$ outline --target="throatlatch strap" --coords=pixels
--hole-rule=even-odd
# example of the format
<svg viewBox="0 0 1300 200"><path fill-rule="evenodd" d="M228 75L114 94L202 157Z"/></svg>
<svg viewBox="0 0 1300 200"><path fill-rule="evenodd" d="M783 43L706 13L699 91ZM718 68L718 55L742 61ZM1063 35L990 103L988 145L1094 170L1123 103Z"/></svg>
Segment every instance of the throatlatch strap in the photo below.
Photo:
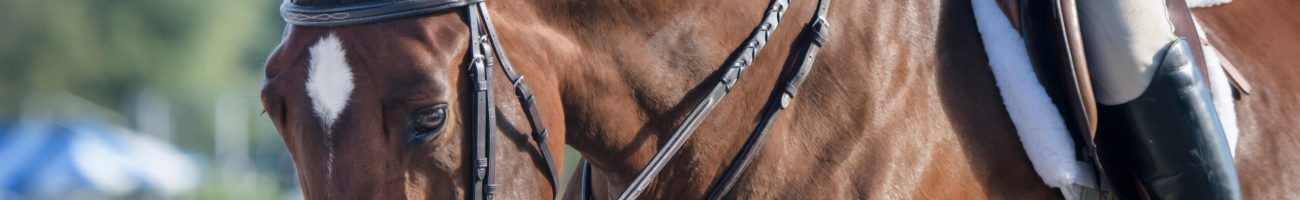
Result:
<svg viewBox="0 0 1300 200"><path fill-rule="evenodd" d="M492 25L489 13L484 6L479 6L479 10L487 32L487 39L492 45L491 51L495 53L498 62L506 76L516 90L516 95L524 113L532 129L531 137L538 147L542 157L546 165L545 173L551 186L552 194L558 196L555 166L547 142L548 132L536 107L536 100L531 91L523 81L524 77L518 74L511 65L506 55L500 45L494 26ZM492 57L489 55L488 64L490 69Z"/></svg>
<svg viewBox="0 0 1300 200"><path fill-rule="evenodd" d="M792 66L798 67L783 73L780 83L769 100L763 112L763 116L754 131L726 170L710 188L707 199L714 200L725 197L751 162L764 142L774 122L781 111L788 107L797 93L798 89L807 76L826 38L826 33L829 25L825 19L825 15L830 0L819 0L819 5L812 22L807 25L799 37L799 45L804 46L797 61ZM785 74L792 71L794 74Z"/></svg>
<svg viewBox="0 0 1300 200"><path fill-rule="evenodd" d="M494 191L491 181L491 140L493 131L492 120L492 110L493 104L491 94L491 68L485 66L485 60L482 36L479 28L478 9L478 3L467 6L467 19L470 30L470 52L472 56L470 67L471 79L473 83L474 114L472 118L474 122L473 129L474 147L472 164L473 166L471 191L470 198L476 200L488 199Z"/></svg>

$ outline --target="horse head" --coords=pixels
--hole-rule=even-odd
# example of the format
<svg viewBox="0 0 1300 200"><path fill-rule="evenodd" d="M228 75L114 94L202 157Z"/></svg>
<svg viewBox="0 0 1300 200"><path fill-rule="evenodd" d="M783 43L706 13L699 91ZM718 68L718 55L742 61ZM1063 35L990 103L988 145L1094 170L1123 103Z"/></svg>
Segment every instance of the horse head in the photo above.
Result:
<svg viewBox="0 0 1300 200"><path fill-rule="evenodd" d="M414 198L463 199L471 195L476 168L473 155L474 147L472 85L468 73L473 61L466 9L448 9L427 14L359 24L323 27L291 25L286 28L282 41L266 63L265 76L261 97L267 115L271 118L293 158L304 194L309 198L380 199ZM494 145L489 145L494 167L488 178L497 177L494 195L508 199L550 197L546 165L534 144L529 142L528 125L511 96L507 80L497 79L493 85L496 111L492 122ZM300 0L285 3L304 6L362 5L366 2L327 2ZM300 17L315 18L345 17L338 13ZM557 142L549 147L560 147ZM562 137L551 141L564 141Z"/></svg>

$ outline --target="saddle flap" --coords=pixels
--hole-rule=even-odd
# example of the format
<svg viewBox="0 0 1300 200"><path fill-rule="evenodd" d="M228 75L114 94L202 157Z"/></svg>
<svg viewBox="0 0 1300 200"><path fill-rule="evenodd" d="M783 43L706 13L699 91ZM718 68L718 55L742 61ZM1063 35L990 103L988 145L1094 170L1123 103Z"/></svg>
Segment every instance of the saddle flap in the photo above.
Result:
<svg viewBox="0 0 1300 200"><path fill-rule="evenodd" d="M1081 32L1079 29L1073 0L1033 1L1019 1L1019 29L1024 38L1035 72L1060 112L1067 121L1070 132L1075 134L1076 146L1089 146L1096 126L1097 113L1095 99L1083 49Z"/></svg>

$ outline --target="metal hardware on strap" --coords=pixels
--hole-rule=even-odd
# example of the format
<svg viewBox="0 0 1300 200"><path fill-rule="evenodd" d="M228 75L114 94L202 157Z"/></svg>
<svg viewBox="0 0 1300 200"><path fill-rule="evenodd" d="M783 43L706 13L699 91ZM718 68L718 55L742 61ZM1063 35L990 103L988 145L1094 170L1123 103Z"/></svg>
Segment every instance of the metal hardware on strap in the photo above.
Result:
<svg viewBox="0 0 1300 200"><path fill-rule="evenodd" d="M781 97L780 104L781 108L786 108L792 100L793 99L793 95L789 93L784 93L786 94L782 94Z"/></svg>
<svg viewBox="0 0 1300 200"><path fill-rule="evenodd" d="M477 8L480 4L476 3L466 6L468 23L470 30L470 51L473 61L469 70L474 83L476 90L472 92L474 101L472 105L473 114L471 119L473 119L472 134L474 148L472 153L474 157L473 161L474 171L469 198L477 200L486 199L490 197L494 190L491 181L491 153L492 117L491 78L490 68L486 66L488 58L484 55L483 41L479 27L480 22L475 16L479 15Z"/></svg>
<svg viewBox="0 0 1300 200"><path fill-rule="evenodd" d="M817 45L823 45L826 37L826 32L830 25L823 16L818 16L807 28L814 33L811 37L812 41Z"/></svg>

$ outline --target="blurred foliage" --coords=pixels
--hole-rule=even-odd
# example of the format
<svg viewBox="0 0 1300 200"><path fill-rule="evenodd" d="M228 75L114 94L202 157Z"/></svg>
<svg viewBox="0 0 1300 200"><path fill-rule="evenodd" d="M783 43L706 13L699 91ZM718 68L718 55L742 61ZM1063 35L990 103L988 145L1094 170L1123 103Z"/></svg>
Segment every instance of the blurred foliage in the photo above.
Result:
<svg viewBox="0 0 1300 200"><path fill-rule="evenodd" d="M164 91L169 97L197 102L212 98L212 92L226 89L255 86L259 79L256 75L266 54L277 42L280 24L275 8L278 2L253 0L221 1L173 1L165 0L117 1L65 0L55 1L20 0L0 2L0 58L4 66L0 81L7 101L17 99L11 97L43 91L68 91L106 105L119 105L124 95L139 89ZM2 113L12 113L14 108L8 105Z"/></svg>
<svg viewBox="0 0 1300 200"><path fill-rule="evenodd" d="M132 110L142 96L165 99L174 134L169 139L186 151L198 153L205 158L205 184L190 198L207 199L265 199L295 195L292 167L281 141L269 121L262 115L259 97L262 63L279 41L284 25L277 13L279 0L222 0L218 1L170 0L0 0L0 119L12 118L23 111L24 101L34 96L75 96L76 101L87 101L98 108L61 105L75 114L138 129L139 119ZM254 170L249 174L233 174L218 169L214 153L215 118L218 101L232 98L247 117L248 144ZM575 166L579 154L568 148L561 184L568 183L567 178Z"/></svg>
<svg viewBox="0 0 1300 200"><path fill-rule="evenodd" d="M100 119L130 127L135 123L131 111L135 99L145 93L167 100L174 134L169 139L185 150L212 158L215 104L219 97L233 96L242 109L247 109L249 139L256 168L283 168L284 148L268 121L262 115L258 92L261 81L261 66L269 52L278 43L283 25L277 14L278 0L230 0L210 1L186 0L0 0L0 119L11 118L23 110L23 101L29 97L55 93L77 96L126 117ZM241 195L264 198L278 196L277 186L291 185L282 178L253 177L231 182L212 170L205 170L207 181L198 198L244 199ZM271 175L292 178L292 173ZM255 183L266 183L274 187L263 187Z"/></svg>

